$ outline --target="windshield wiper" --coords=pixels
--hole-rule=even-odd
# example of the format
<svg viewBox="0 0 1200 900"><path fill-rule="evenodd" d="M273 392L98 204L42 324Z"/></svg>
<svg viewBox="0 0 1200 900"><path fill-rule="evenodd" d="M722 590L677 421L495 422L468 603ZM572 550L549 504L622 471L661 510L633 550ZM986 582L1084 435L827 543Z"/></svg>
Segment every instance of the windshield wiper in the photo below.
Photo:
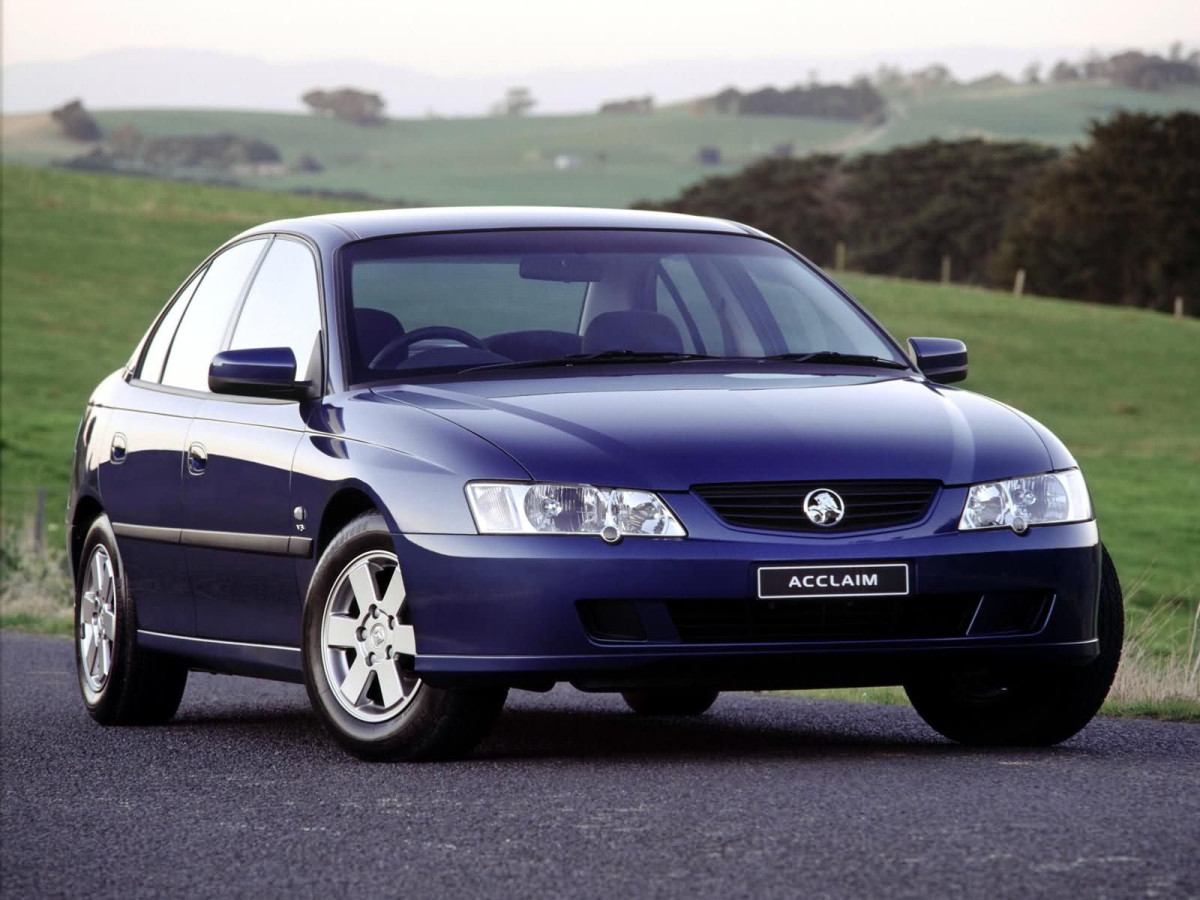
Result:
<svg viewBox="0 0 1200 900"><path fill-rule="evenodd" d="M693 353L620 350L609 350L587 354L572 354L560 357L532 360L503 362L476 366L461 370L458 374L489 370L568 366L583 363L618 363L671 362L693 360L720 359L724 357Z"/></svg>
<svg viewBox="0 0 1200 900"><path fill-rule="evenodd" d="M821 351L802 353L788 353L762 357L733 357L681 352L638 351L630 350L609 350L601 352L533 360L504 362L480 365L460 370L457 375L481 371L553 367L567 367L578 364L607 363L666 363L694 360L728 360L742 363L772 361L788 361L827 364L866 365L899 369L909 369L907 365L897 361L869 355L846 354L836 351Z"/></svg>
<svg viewBox="0 0 1200 900"><path fill-rule="evenodd" d="M803 353L785 353L762 357L763 360L774 361L791 361L803 363L861 365L865 365L899 369L908 369L909 365L893 360L869 355L849 354L833 351L818 351Z"/></svg>

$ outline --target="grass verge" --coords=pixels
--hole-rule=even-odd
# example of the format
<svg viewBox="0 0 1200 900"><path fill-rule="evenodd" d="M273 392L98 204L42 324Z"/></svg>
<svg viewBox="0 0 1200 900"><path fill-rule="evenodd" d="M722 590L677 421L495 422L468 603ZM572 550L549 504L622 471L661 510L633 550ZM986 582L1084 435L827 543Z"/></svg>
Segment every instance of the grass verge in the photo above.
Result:
<svg viewBox="0 0 1200 900"><path fill-rule="evenodd" d="M73 593L65 549L57 544L62 526L50 525L42 541L38 540L31 520L14 526L0 524L0 627L67 636L73 634Z"/></svg>

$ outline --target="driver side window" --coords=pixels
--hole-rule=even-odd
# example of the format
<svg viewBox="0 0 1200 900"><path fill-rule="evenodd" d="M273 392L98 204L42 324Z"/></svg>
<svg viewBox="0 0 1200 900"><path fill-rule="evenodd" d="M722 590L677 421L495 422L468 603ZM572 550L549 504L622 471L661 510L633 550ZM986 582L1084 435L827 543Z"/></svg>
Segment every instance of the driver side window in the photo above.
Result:
<svg viewBox="0 0 1200 900"><path fill-rule="evenodd" d="M229 349L290 347L297 362L296 381L306 381L319 376L318 336L321 330L320 301L315 260L306 244L280 236L274 241L256 275L248 293L234 329Z"/></svg>

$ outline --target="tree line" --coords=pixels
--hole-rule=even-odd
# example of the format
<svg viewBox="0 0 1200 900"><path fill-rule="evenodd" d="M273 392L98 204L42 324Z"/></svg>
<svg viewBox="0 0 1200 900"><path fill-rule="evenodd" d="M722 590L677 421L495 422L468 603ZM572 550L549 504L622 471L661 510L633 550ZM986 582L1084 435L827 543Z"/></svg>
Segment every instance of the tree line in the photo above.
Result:
<svg viewBox="0 0 1200 900"><path fill-rule="evenodd" d="M1010 286L1018 269L1024 269L1027 289L1038 294L1167 310L1176 296L1184 296L1190 314L1200 314L1200 115L1183 112L1167 115L1122 112L1090 127L1088 141L1066 153L1028 142L934 141L848 158L820 154L797 159L764 159L735 174L706 178L666 201L641 201L634 206L736 219L774 234L821 264L833 264L836 244L845 244L847 266L864 272L930 280L939 278L943 256L952 258L955 281L988 286Z"/></svg>
<svg viewBox="0 0 1200 900"><path fill-rule="evenodd" d="M740 115L763 115L806 116L856 121L878 122L885 118L886 100L864 76L847 85L810 83L780 90L770 86L754 91L742 92L733 87L727 88L715 95L695 101L692 105L693 111Z"/></svg>
<svg viewBox="0 0 1200 900"><path fill-rule="evenodd" d="M1130 49L1106 57L1094 51L1078 61L1060 59L1044 70L1040 62L1031 62L1021 72L1019 82L1031 85L1083 82L1104 82L1144 91L1163 91L1182 86L1200 85L1200 50L1187 51L1180 41L1171 45L1167 56ZM1018 80L998 71L967 82L960 82L946 65L936 63L907 72L894 65L881 64L871 77L872 83L881 88L893 90L920 90L958 85L996 87L1017 84Z"/></svg>

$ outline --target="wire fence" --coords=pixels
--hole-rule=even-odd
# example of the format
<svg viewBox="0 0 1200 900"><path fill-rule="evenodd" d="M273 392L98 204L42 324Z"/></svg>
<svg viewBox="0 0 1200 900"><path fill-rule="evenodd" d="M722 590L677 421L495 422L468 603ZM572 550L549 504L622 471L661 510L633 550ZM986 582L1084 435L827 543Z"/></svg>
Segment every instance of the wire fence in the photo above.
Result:
<svg viewBox="0 0 1200 900"><path fill-rule="evenodd" d="M847 244L843 241L839 241L835 244L833 270L837 272L856 271L847 267ZM952 255L946 254L941 257L939 281L943 284L949 284L953 283L952 275L954 270ZM1019 297L1025 293L1027 274L1025 268L1018 268L1014 275L1012 290L1012 294ZM1188 312L1188 304L1182 295L1174 297L1169 310L1175 319L1183 319ZM1152 309L1157 307L1144 307Z"/></svg>
<svg viewBox="0 0 1200 900"><path fill-rule="evenodd" d="M0 494L0 527L5 530L28 529L35 550L40 551L44 548L49 532L58 530L60 525L60 498L44 486L25 488L5 486Z"/></svg>

